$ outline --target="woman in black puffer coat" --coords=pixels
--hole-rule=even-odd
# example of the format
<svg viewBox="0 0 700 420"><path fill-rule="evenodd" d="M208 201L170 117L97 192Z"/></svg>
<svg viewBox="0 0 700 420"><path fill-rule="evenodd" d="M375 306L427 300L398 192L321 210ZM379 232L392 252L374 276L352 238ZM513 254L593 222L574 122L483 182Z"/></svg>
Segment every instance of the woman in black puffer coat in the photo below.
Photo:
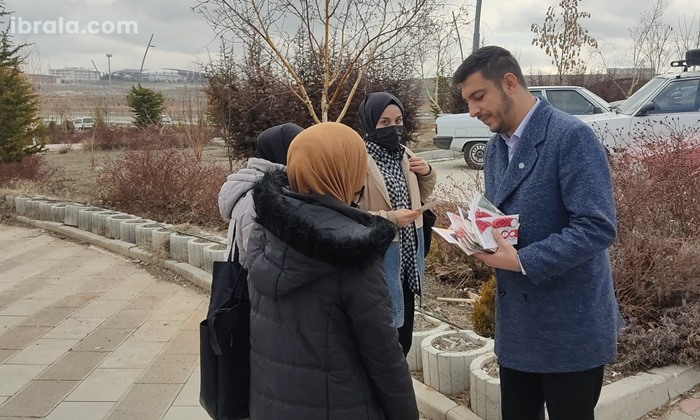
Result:
<svg viewBox="0 0 700 420"><path fill-rule="evenodd" d="M365 146L360 136L349 127L336 123L322 123L305 130L292 141L288 156L289 190L285 174L280 171L266 174L254 187L254 202L258 217L248 242L249 289L251 304L251 420L417 420L418 413L410 375L392 320L390 299L382 267L382 256L396 234L395 225L387 220L353 208L350 204L359 199L367 171Z"/></svg>

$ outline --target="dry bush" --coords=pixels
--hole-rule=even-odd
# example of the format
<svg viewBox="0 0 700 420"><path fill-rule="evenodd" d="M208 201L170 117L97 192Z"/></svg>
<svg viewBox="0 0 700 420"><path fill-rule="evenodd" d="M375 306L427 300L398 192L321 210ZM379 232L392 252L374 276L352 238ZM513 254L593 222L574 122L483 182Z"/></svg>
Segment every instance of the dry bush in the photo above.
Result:
<svg viewBox="0 0 700 420"><path fill-rule="evenodd" d="M700 317L692 305L700 299L700 212L700 157L696 131L679 130L663 136L649 135L643 143L630 147L612 160L612 166L618 222L618 237L610 252L617 295L623 314L630 325L622 331L620 368L632 368L662 366L671 362L700 362L697 343L691 345L683 339L687 330L700 331Z"/></svg>
<svg viewBox="0 0 700 420"><path fill-rule="evenodd" d="M497 285L495 276L491 276L489 280L483 286L480 292L480 297L474 304L472 313L470 315L470 319L473 326L474 332L484 337L494 338L495 332L495 297Z"/></svg>
<svg viewBox="0 0 700 420"><path fill-rule="evenodd" d="M478 260L467 256L458 248L442 239L437 234L433 234L430 253L426 260L426 269L434 274L437 280L454 284L455 293L465 287L479 287L487 281L492 275L493 271ZM433 210L437 217L435 227L449 228L450 222L447 216L447 212L457 213L459 207L466 208L465 202L470 199L474 192L483 190L479 173L471 172L476 174L469 187L453 179L448 179L447 185L436 189L433 198L444 200L444 203L438 204Z"/></svg>
<svg viewBox="0 0 700 420"><path fill-rule="evenodd" d="M0 163L0 186L11 188L18 183L25 183L29 181L36 184L41 184L44 191L59 191L63 186L63 174L61 170L49 164L42 155L31 155L26 157L20 162L4 163Z"/></svg>
<svg viewBox="0 0 700 420"><path fill-rule="evenodd" d="M223 222L219 214L217 200L218 193L228 173L226 169L215 165L199 162L190 154L177 149L146 149L142 150L128 150L120 157L105 161L103 165L104 169L98 177L99 195L102 200L115 208L159 221L175 224L182 223L190 223L206 227L222 228Z"/></svg>

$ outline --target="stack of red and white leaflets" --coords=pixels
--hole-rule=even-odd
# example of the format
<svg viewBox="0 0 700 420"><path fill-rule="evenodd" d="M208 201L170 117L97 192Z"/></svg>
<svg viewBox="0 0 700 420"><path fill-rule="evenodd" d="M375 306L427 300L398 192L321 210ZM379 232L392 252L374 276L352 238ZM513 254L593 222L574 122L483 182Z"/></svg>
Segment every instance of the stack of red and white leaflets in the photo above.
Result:
<svg viewBox="0 0 700 420"><path fill-rule="evenodd" d="M519 215L505 215L480 193L476 193L472 199L467 210L458 207L458 214L448 212L447 215L451 223L448 229L433 227L433 230L448 242L457 246L468 255L479 253L492 253L498 249L498 245L493 236L494 229L498 232L512 245L517 244L519 223Z"/></svg>

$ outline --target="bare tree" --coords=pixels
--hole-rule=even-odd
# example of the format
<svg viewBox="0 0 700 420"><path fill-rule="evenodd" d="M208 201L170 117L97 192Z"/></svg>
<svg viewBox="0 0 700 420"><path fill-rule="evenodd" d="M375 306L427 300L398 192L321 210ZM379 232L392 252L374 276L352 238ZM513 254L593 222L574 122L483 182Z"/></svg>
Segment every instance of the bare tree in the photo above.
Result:
<svg viewBox="0 0 700 420"><path fill-rule="evenodd" d="M450 87L449 74L455 67L455 60L465 60L459 36L459 26L466 26L470 23L466 1L449 15L445 13L434 20L432 25L434 29L418 47L417 52L419 74L423 83L424 90L428 97L432 113L436 115L443 113L445 106L452 102L449 93Z"/></svg>
<svg viewBox="0 0 700 420"><path fill-rule="evenodd" d="M694 14L689 23L687 18L684 14L682 23L680 17L678 17L678 25L674 33L674 38L676 59L681 59L685 57L685 54L688 50L700 48L700 21L698 21L697 16Z"/></svg>
<svg viewBox="0 0 700 420"><path fill-rule="evenodd" d="M585 67L585 60L580 56L582 48L587 45L593 48L597 48L597 42L579 22L580 19L589 18L591 13L585 12L579 12L578 7L579 0L561 0L558 11L555 6L550 6L547 11L542 25L532 24L531 30L535 36L532 40L532 44L544 49L546 54L551 58L551 63L556 67L560 85L564 83L564 75L572 71L581 72Z"/></svg>
<svg viewBox="0 0 700 420"><path fill-rule="evenodd" d="M196 161L201 161L204 149L211 139L215 131L213 127L209 122L207 116L207 96L203 86L196 84L193 86L188 86L186 95L183 99L182 107L185 120L182 126L187 144L192 147Z"/></svg>
<svg viewBox="0 0 700 420"><path fill-rule="evenodd" d="M628 97L634 91L642 76L652 76L666 70L670 65L672 34L672 27L663 21L664 12L668 7L668 0L658 0L650 10L642 12L635 24L629 31L633 42L632 49L633 80L627 93ZM650 74L643 74L647 70Z"/></svg>
<svg viewBox="0 0 700 420"><path fill-rule="evenodd" d="M391 0L301 0L292 2L284 0L197 0L197 4L193 9L203 15L218 34L248 46L257 41L262 43L262 52L272 60L274 67L268 76L279 80L302 102L315 122L328 121L328 110L337 102L344 101L344 106L336 120L341 121L347 110L369 64L376 60L390 59L415 48L421 41L429 29L430 15L440 10L444 0L412 0L402 3ZM317 110L310 94L290 61L300 33L307 39L305 43L322 61L323 83L318 88L321 94ZM346 82L354 73L358 73L348 97L340 97ZM333 56L348 58L344 60L332 60Z"/></svg>

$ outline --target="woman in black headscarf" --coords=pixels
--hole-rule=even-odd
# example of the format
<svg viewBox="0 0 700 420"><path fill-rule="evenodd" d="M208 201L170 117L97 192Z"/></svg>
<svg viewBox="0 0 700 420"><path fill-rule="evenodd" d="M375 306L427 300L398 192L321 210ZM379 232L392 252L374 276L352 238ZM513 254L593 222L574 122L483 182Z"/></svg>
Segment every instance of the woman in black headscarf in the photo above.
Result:
<svg viewBox="0 0 700 420"><path fill-rule="evenodd" d="M368 95L361 103L359 111L360 123L368 153L368 173L364 197L359 203L360 208L384 217L398 225L399 233L385 255L384 266L392 300L392 310L395 324L398 329L399 340L406 355L411 347L415 303L415 295L421 293L424 275L424 251L423 218L420 210L421 204L432 194L436 180L436 173L428 163L401 144L403 129L403 104L394 96L385 92L375 92Z"/></svg>
<svg viewBox="0 0 700 420"><path fill-rule="evenodd" d="M287 163L287 153L292 141L303 129L298 125L291 123L286 123L266 129L258 137L256 143L259 158L254 157L249 159L246 167L234 174L229 175L222 187L218 196L219 207L221 216L229 222L228 238L229 248L235 241L239 254L239 261L243 266L246 255L248 238L256 215L251 190L254 184L267 172L278 170L284 170ZM234 226L236 230L236 235L233 239Z"/></svg>

